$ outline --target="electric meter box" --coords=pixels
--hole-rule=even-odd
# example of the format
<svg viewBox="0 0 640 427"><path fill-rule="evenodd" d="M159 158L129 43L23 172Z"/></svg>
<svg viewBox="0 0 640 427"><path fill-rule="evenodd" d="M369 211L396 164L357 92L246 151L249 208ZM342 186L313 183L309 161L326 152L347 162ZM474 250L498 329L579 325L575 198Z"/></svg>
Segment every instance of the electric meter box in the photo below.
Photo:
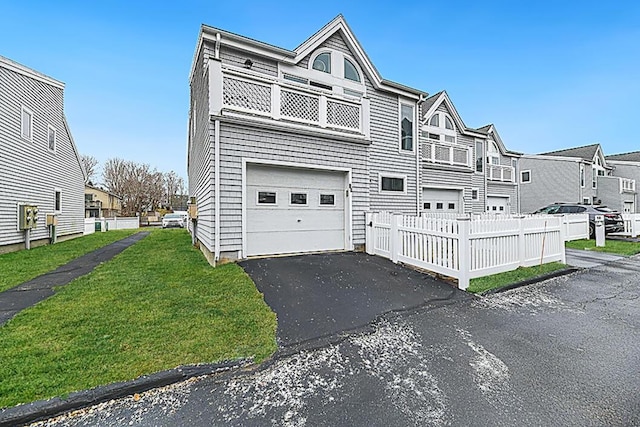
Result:
<svg viewBox="0 0 640 427"><path fill-rule="evenodd" d="M46 225L49 226L57 226L58 224L58 219L56 215L52 214L47 214L46 217Z"/></svg>
<svg viewBox="0 0 640 427"><path fill-rule="evenodd" d="M19 229L22 230L32 229L36 228L38 219L38 206L22 204L18 206L19 225Z"/></svg>

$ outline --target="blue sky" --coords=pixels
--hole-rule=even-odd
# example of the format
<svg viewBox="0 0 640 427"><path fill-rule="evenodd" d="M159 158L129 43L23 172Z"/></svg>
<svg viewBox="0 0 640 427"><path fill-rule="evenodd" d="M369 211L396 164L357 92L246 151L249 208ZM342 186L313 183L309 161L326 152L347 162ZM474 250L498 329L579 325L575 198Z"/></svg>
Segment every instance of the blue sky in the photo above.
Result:
<svg viewBox="0 0 640 427"><path fill-rule="evenodd" d="M542 1L324 1L320 2L178 1L61 1L0 0L0 54L66 83L65 111L79 152L94 156L102 163L113 156L148 164L162 171L174 170L186 179L186 145L190 67L200 25L204 23L288 49L294 48L341 12L383 77L431 93L446 89L467 126L478 127L493 122L509 150L536 153L600 142L607 155L640 149L640 143L632 130L640 118L640 2Z"/></svg>

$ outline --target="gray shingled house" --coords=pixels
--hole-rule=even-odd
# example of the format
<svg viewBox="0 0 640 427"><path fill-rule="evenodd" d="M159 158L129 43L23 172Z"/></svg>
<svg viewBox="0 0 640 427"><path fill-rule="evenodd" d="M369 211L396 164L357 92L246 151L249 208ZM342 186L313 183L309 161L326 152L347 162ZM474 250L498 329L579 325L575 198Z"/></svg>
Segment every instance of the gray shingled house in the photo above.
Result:
<svg viewBox="0 0 640 427"><path fill-rule="evenodd" d="M629 200L625 201L620 211L624 213L634 213L638 212L638 207L637 183L640 182L640 151L634 151L636 152L631 152L612 155L608 155L605 157L608 165L610 165L612 169L612 175L634 181L632 182L626 182L627 186L632 187L632 189L636 191L635 198L633 202Z"/></svg>
<svg viewBox="0 0 640 427"><path fill-rule="evenodd" d="M191 96L188 141L188 173L190 198L198 213L191 232L210 262L260 255L333 250L352 250L365 245L365 212L382 210L415 215L423 211L484 212L491 194L508 199L502 209L515 210L517 193L512 160L517 156L505 150L494 129L467 129L444 92L428 99L425 92L383 79L375 68L342 16L338 16L292 51L208 26L201 27L190 76ZM492 169L483 165L488 140L499 159ZM492 170L499 185L488 192L486 170ZM480 171L476 166L475 157L482 156Z"/></svg>
<svg viewBox="0 0 640 427"><path fill-rule="evenodd" d="M522 212L531 212L550 203L562 202L605 205L622 212L626 210L634 213L636 195L635 180L627 176L621 176L614 173L614 168L607 160L604 155L600 143L584 146L545 153L537 155L525 155L520 160L520 186L521 208Z"/></svg>
<svg viewBox="0 0 640 427"><path fill-rule="evenodd" d="M64 84L58 81L6 58L0 56L0 144L3 148L0 160L0 253L25 248L26 231L20 225L20 211L24 205L37 207L36 221L30 222L30 241L35 245L48 243L53 229L46 225L47 216L57 219L55 232L60 240L82 235L84 227L84 172L63 111Z"/></svg>

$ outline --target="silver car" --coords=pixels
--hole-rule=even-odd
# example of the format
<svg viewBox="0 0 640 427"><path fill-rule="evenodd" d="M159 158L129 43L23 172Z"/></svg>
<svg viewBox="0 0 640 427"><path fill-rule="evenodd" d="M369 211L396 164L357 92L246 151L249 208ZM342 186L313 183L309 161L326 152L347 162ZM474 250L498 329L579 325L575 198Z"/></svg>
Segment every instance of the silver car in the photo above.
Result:
<svg viewBox="0 0 640 427"><path fill-rule="evenodd" d="M180 228L184 228L184 220L182 214L175 214L171 213L165 215L162 220L162 228L169 228L173 227Z"/></svg>

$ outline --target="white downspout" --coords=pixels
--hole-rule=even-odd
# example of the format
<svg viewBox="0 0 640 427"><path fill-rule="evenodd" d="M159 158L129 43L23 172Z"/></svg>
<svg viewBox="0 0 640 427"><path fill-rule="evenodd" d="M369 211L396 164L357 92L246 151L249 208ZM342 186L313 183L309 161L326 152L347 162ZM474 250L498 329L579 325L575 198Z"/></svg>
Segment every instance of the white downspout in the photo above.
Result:
<svg viewBox="0 0 640 427"><path fill-rule="evenodd" d="M423 95L421 94L418 101L416 105L416 115L417 119L414 128L416 149L416 215L420 217L421 207L422 186L421 183L421 154L420 156L421 145L420 140L421 128L420 124L421 120L421 111L420 111L422 103L426 100L428 94Z"/></svg>
<svg viewBox="0 0 640 427"><path fill-rule="evenodd" d="M214 262L218 262L220 258L220 210L220 199L221 201L220 192L220 120L216 119L214 122L215 129L214 130L214 189L215 193L214 198L214 238L215 242L214 257Z"/></svg>

